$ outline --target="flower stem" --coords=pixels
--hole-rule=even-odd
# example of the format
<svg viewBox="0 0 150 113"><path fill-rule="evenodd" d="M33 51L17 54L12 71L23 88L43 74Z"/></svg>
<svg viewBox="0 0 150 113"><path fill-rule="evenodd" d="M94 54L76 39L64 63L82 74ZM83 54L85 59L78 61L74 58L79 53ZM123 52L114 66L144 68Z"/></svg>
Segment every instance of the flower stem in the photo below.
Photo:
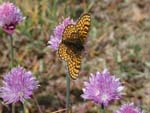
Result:
<svg viewBox="0 0 150 113"><path fill-rule="evenodd" d="M12 35L9 35L10 41L10 58L11 66L10 64L11 68L13 68L14 64L14 57L13 44L13 39Z"/></svg>
<svg viewBox="0 0 150 113"><path fill-rule="evenodd" d="M22 108L23 106L22 111L22 113L25 113L26 111L26 107L24 103L22 103Z"/></svg>
<svg viewBox="0 0 150 113"><path fill-rule="evenodd" d="M12 69L14 64L13 61L14 63L14 59L13 46L13 39L12 35L9 35L10 41L10 62L11 62L10 66ZM13 102L12 107L12 113L15 113L15 104Z"/></svg>
<svg viewBox="0 0 150 113"><path fill-rule="evenodd" d="M70 105L70 78L69 73L67 73L66 78L66 110L67 108L66 113L69 113Z"/></svg>
<svg viewBox="0 0 150 113"><path fill-rule="evenodd" d="M105 113L104 105L102 104L101 103L100 113Z"/></svg>
<svg viewBox="0 0 150 113"><path fill-rule="evenodd" d="M27 111L26 112L26 107L25 103L20 102L21 104L21 106L19 110L19 113L26 113ZM14 111L14 113L15 113L15 112Z"/></svg>
<svg viewBox="0 0 150 113"><path fill-rule="evenodd" d="M12 113L15 113L15 103L12 103Z"/></svg>

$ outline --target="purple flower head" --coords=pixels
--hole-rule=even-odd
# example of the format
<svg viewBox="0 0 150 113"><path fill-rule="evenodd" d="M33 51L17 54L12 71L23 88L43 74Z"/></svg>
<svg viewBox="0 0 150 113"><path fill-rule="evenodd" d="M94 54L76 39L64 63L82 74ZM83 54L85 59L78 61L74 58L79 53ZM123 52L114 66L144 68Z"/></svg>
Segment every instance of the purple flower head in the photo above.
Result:
<svg viewBox="0 0 150 113"><path fill-rule="evenodd" d="M84 82L85 88L83 88L83 94L80 96L85 99L94 101L94 102L104 106L108 106L109 103L114 100L120 99L122 94L121 92L124 88L121 84L118 78L115 78L115 76L111 76L107 69L105 69L102 73L98 72L97 71L95 75L93 74L91 74L91 77L90 77L88 82Z"/></svg>
<svg viewBox="0 0 150 113"><path fill-rule="evenodd" d="M68 17L69 18L64 19L64 21L57 26L55 28L53 32L53 35L50 36L50 40L48 42L49 46L53 51L57 51L58 48L61 41L63 32L66 26L70 24L74 24L74 21Z"/></svg>
<svg viewBox="0 0 150 113"><path fill-rule="evenodd" d="M2 27L2 28L6 33L11 34L13 33L15 29L17 24L26 18L24 17L23 17L21 13L19 8L18 8L12 3L7 2L0 5L0 27Z"/></svg>
<svg viewBox="0 0 150 113"><path fill-rule="evenodd" d="M143 113L139 108L135 107L133 103L128 103L130 104L125 104L120 107L119 110L118 110L114 113Z"/></svg>
<svg viewBox="0 0 150 113"><path fill-rule="evenodd" d="M19 101L23 102L26 100L24 99L29 99L33 92L33 90L37 89L39 85L38 82L39 81L36 81L35 77L33 77L31 72L30 71L26 71L23 67L18 67L14 68L8 73L4 76L3 85L3 87L0 87L0 97L4 99L3 100L6 104L15 103Z"/></svg>

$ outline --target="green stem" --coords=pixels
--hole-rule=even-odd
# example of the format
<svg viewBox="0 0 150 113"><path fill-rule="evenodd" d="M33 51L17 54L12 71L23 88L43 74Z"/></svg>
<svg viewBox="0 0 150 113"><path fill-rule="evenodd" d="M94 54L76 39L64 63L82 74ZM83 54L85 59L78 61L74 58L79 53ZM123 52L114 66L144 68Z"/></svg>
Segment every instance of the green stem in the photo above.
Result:
<svg viewBox="0 0 150 113"><path fill-rule="evenodd" d="M70 78L69 73L67 73L66 78L66 110L67 108L66 113L69 113L70 107Z"/></svg>
<svg viewBox="0 0 150 113"><path fill-rule="evenodd" d="M25 113L26 111L25 112L26 108L26 107L24 103L22 103L22 108L23 106L22 111L22 113Z"/></svg>
<svg viewBox="0 0 150 113"><path fill-rule="evenodd" d="M10 43L10 60L11 64L10 65L11 69L12 69L14 65L13 61L14 63L14 59L13 46L13 39L12 35L9 35ZM13 102L12 107L12 113L15 113L15 104Z"/></svg>
<svg viewBox="0 0 150 113"><path fill-rule="evenodd" d="M25 103L22 103L21 101L21 110L20 108L19 113L26 113L26 108Z"/></svg>
<svg viewBox="0 0 150 113"><path fill-rule="evenodd" d="M104 105L102 104L101 103L100 113L105 113Z"/></svg>
<svg viewBox="0 0 150 113"><path fill-rule="evenodd" d="M9 36L10 40L10 56L11 68L13 68L14 64L14 57L13 44L13 39L12 35Z"/></svg>
<svg viewBox="0 0 150 113"><path fill-rule="evenodd" d="M12 113L15 113L15 103L12 103Z"/></svg>

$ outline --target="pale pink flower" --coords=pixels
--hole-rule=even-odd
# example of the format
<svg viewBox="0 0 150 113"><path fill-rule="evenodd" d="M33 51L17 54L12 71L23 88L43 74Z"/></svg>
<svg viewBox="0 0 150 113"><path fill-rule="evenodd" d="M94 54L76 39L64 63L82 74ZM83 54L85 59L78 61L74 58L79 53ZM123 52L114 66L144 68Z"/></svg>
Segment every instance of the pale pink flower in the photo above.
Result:
<svg viewBox="0 0 150 113"><path fill-rule="evenodd" d="M38 82L35 77L33 77L32 73L30 71L26 71L23 67L18 67L14 68L8 73L4 76L3 85L4 86L0 87L0 96L6 104L15 103L19 101L23 102L27 99L30 99L32 94L33 94L33 91L38 88L39 85Z"/></svg>
<svg viewBox="0 0 150 113"><path fill-rule="evenodd" d="M21 12L19 8L18 8L12 3L8 2L4 2L4 3L0 5L0 27L2 27L2 28L5 32L9 34L13 34L13 33L15 29L17 24L26 18L24 17L23 17Z"/></svg>
<svg viewBox="0 0 150 113"><path fill-rule="evenodd" d="M98 72L95 73L97 74L91 74L91 78L90 76L89 81L84 83L85 87L84 89L83 87L83 95L82 93L81 97L87 100L91 100L94 101L94 102L104 106L108 106L109 103L115 100L116 100L120 99L122 94L123 94L122 91L124 88L121 84L119 80L119 79L114 76L113 76L109 73L107 69L105 69L102 73Z"/></svg>

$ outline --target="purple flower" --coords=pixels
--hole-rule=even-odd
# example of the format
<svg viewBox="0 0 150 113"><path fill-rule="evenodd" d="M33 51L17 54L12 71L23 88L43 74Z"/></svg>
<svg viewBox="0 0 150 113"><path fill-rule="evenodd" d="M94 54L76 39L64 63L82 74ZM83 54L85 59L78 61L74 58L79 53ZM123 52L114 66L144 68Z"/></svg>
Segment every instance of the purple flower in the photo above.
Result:
<svg viewBox="0 0 150 113"><path fill-rule="evenodd" d="M68 17L69 18L64 19L64 21L57 26L55 28L53 32L53 35L50 36L50 40L48 42L49 46L53 51L57 51L58 48L61 41L63 32L66 26L70 24L74 24L74 21Z"/></svg>
<svg viewBox="0 0 150 113"><path fill-rule="evenodd" d="M89 81L84 83L85 87L84 89L83 87L83 94L80 96L85 99L94 101L94 102L104 106L108 106L109 103L114 100L120 99L120 98L123 93L120 92L124 89L124 88L125 87L121 86L121 84L118 78L115 78L115 76L111 76L107 69L105 69L102 73L98 72L97 71L95 75L93 74L91 74L91 78L90 76Z"/></svg>
<svg viewBox="0 0 150 113"><path fill-rule="evenodd" d="M2 28L6 33L11 34L13 33L15 29L17 24L26 18L24 17L23 17L21 13L19 8L18 8L12 3L7 2L0 5L0 27L2 27Z"/></svg>
<svg viewBox="0 0 150 113"><path fill-rule="evenodd" d="M4 99L3 100L6 104L15 103L19 101L23 102L26 100L24 99L29 99L33 92L33 90L37 89L39 85L38 86L38 81L36 81L35 77L33 77L31 72L30 71L26 71L23 67L18 67L14 68L8 73L4 76L3 85L3 87L0 87L0 97Z"/></svg>
<svg viewBox="0 0 150 113"><path fill-rule="evenodd" d="M139 108L135 107L133 103L128 103L130 104L125 104L120 107L119 110L118 110L114 113L143 113Z"/></svg>

